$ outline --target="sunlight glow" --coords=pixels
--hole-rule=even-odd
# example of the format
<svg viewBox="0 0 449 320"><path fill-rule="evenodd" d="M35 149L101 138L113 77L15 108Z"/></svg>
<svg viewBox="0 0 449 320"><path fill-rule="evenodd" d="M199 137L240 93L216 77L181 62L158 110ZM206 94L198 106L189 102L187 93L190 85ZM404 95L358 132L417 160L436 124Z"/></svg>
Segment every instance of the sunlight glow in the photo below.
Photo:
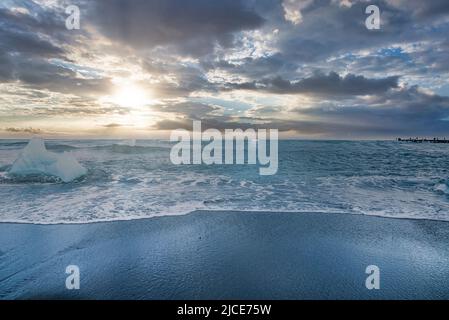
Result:
<svg viewBox="0 0 449 320"><path fill-rule="evenodd" d="M119 86L115 94L111 97L110 102L114 103L123 107L136 108L140 108L146 105L151 104L153 100L151 98L149 92L145 91L140 87L132 83L127 84L123 84Z"/></svg>
<svg viewBox="0 0 449 320"><path fill-rule="evenodd" d="M118 90L112 98L115 103L121 106L128 107L140 107L145 105L146 99L146 95L144 91L139 88L135 86L124 86Z"/></svg>

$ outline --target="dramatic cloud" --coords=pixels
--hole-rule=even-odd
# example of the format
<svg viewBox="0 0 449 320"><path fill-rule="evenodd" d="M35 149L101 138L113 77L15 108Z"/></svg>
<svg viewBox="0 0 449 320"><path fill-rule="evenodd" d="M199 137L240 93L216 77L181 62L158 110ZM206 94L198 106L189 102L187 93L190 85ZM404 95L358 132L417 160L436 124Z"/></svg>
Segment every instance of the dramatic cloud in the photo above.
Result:
<svg viewBox="0 0 449 320"><path fill-rule="evenodd" d="M336 107L329 106L304 109L299 108L294 110L303 117L314 119L319 119L331 124L339 124L343 126L347 132L364 136L377 135L381 135L385 136L406 134L411 136L418 135L447 135L449 123L449 97L443 97L422 92L416 87L392 91L385 95L371 98L371 101L359 101L353 105ZM323 130L327 131L325 125ZM327 134L332 133L328 131ZM338 132L341 134L345 132Z"/></svg>
<svg viewBox="0 0 449 320"><path fill-rule="evenodd" d="M368 30L365 26L367 0L219 0L132 0L9 0L0 2L0 125L3 135L52 134L97 135L111 136L125 134L149 137L156 131L191 127L193 120L201 120L205 128L275 128L292 137L361 138L390 138L402 135L449 135L449 64L447 59L449 52L449 3L445 0L379 0L375 2L381 12L380 30ZM66 10L68 4L78 5L81 13L81 30L69 30L65 28Z"/></svg>
<svg viewBox="0 0 449 320"><path fill-rule="evenodd" d="M206 117L202 119L203 128L216 128L221 130L239 128L275 128L281 131L294 131L300 134L327 137L335 136L353 138L365 138L374 136L383 137L393 137L397 135L405 135L409 136L422 135L435 136L448 134L449 118L449 98L420 92L417 87L396 90L383 96L373 98L368 102L361 100L351 105L340 106L330 105L324 105L307 108L297 108L290 111L290 119L277 119L273 116L280 113L278 108L265 108L256 111L261 117L225 117L221 116L215 117ZM174 120L164 120L157 123L155 128L162 130L187 129L192 130L192 121L197 119L186 115ZM300 116L295 121L295 114Z"/></svg>
<svg viewBox="0 0 449 320"><path fill-rule="evenodd" d="M223 0L219 1L199 0L194 1L174 0L99 0L94 3L95 9L92 18L97 20L101 31L109 37L138 48L153 48L157 46L171 45L182 52L195 55L201 55L211 52L217 43L223 47L229 47L233 45L233 34L240 31L254 29L262 25L263 19L248 6L244 0Z"/></svg>
<svg viewBox="0 0 449 320"><path fill-rule="evenodd" d="M380 79L368 79L362 76L358 76L351 74L341 77L336 72L332 72L327 75L323 74L317 74L309 78L306 78L295 82L286 80L279 77L272 79L239 84L232 86L236 89L257 90L267 91L278 94L296 94L300 93L305 94L332 95L364 95L384 93L390 89L398 87L398 77L396 76Z"/></svg>

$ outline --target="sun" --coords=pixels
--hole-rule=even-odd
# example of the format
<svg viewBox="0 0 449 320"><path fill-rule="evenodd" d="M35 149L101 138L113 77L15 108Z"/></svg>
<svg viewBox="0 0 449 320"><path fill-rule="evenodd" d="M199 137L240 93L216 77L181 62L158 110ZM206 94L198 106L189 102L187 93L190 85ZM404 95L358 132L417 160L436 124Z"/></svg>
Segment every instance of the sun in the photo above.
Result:
<svg viewBox="0 0 449 320"><path fill-rule="evenodd" d="M121 84L117 89L115 93L111 98L112 102L123 107L134 108L139 108L151 103L151 98L149 92L144 90L137 85L133 84Z"/></svg>

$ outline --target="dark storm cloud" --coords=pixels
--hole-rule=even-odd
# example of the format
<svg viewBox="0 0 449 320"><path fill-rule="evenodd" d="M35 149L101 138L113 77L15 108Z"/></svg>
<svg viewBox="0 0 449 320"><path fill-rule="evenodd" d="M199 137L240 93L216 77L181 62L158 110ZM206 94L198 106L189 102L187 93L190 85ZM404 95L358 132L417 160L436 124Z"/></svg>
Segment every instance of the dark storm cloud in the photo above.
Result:
<svg viewBox="0 0 449 320"><path fill-rule="evenodd" d="M235 89L258 90L279 94L303 94L330 95L365 95L383 93L398 86L398 77L394 76L380 79L370 79L360 76L349 74L343 77L334 72L327 74L316 74L310 77L295 82L286 80L279 77L272 79L257 81L250 83L246 83L230 86Z"/></svg>
<svg viewBox="0 0 449 320"><path fill-rule="evenodd" d="M48 10L31 1L26 1L21 3L29 12L0 8L0 81L5 82L18 81L30 87L38 89L47 89L51 91L72 94L95 94L108 91L110 85L108 79L85 79L79 78L76 72L55 63L55 59L69 62L66 50L62 48L76 40L65 27L65 14L60 11Z"/></svg>
<svg viewBox="0 0 449 320"><path fill-rule="evenodd" d="M53 57L62 56L63 50L46 40L42 39L39 35L25 32L21 31L9 30L0 30L0 38L2 41L0 45L3 50L12 53L19 53L29 55L35 55L47 57Z"/></svg>
<svg viewBox="0 0 449 320"><path fill-rule="evenodd" d="M392 46L400 42L404 43L431 40L436 43L446 41L448 29L444 21L444 17L449 1L416 1L412 3L405 0L394 6L386 1L375 1L371 3L364 1L355 1L351 7L340 6L338 1L333 2L329 1L312 1L310 6L302 11L302 21L295 26L285 20L280 2L267 8L272 12L262 12L262 16L270 16L272 20L268 20L264 32L271 33L273 29L280 30L275 36L276 53L269 57L263 57L256 59L244 59L237 65L219 61L212 65L216 68L223 69L254 78L266 77L275 74L290 78L293 73L306 67L324 68L329 64L344 70L348 65L339 65L340 59L323 62L329 58L355 52L359 50L375 50ZM365 10L368 4L377 4L381 11L381 30L368 30L365 26L366 17ZM376 70L380 72L387 70L388 66L378 65ZM425 69L427 65L423 61L420 66Z"/></svg>
<svg viewBox="0 0 449 320"><path fill-rule="evenodd" d="M324 122L339 124L344 124L349 131L361 134L382 135L394 134L401 135L427 135L438 134L449 135L449 98L422 92L416 87L401 89L392 91L384 95L377 97L370 101L363 101L345 106L326 106L304 109L297 108L297 113L302 116L319 119ZM352 128L353 123L361 127L358 131ZM335 134L340 134L345 132L332 132Z"/></svg>
<svg viewBox="0 0 449 320"><path fill-rule="evenodd" d="M79 78L76 73L72 70L50 62L46 60L35 57L33 58L18 58L13 62L14 70L12 80L19 80L24 84L34 88L47 89L51 91L56 92L71 94L88 95L93 94L106 93L110 92L112 85L109 80L104 78L96 79L87 79Z"/></svg>
<svg viewBox="0 0 449 320"><path fill-rule="evenodd" d="M284 56L288 59L295 59L300 62L309 62L318 61L341 52L366 48L380 47L391 44L399 39L416 39L418 35L411 31L415 23L411 16L410 11L394 7L383 1L376 1L371 4L377 4L382 13L381 30L368 30L365 26L366 15L365 10L368 4L364 2L356 2L349 8L340 6L336 3L332 4L325 1L316 1L314 7L305 13L302 22L290 32L280 32L279 46Z"/></svg>
<svg viewBox="0 0 449 320"><path fill-rule="evenodd" d="M277 53L270 56L255 58L248 57L241 59L237 65L224 60L208 60L206 59L202 60L202 67L207 70L220 69L236 74L243 75L253 79L259 79L268 75L277 74L282 74L294 72L297 68L297 64L284 59L283 55Z"/></svg>
<svg viewBox="0 0 449 320"><path fill-rule="evenodd" d="M133 1L121 0L99 0L95 2L92 18L98 24L105 35L137 48L152 48L159 45L173 45L182 53L201 55L211 52L217 42L223 47L232 46L233 38L233 33L244 30L254 29L262 25L263 19L257 14L242 0L223 0L219 1L201 0L188 1L182 0L137 0Z"/></svg>
<svg viewBox="0 0 449 320"><path fill-rule="evenodd" d="M67 16L62 9L57 7L50 9L45 7L36 2L27 0L19 2L18 6L25 10L18 10L13 6L5 8L0 8L0 47L5 51L12 53L32 56L47 57L64 57L66 53L62 46L68 44L76 42L73 32L65 28L65 20ZM81 29L77 35L85 34Z"/></svg>
<svg viewBox="0 0 449 320"><path fill-rule="evenodd" d="M21 11L13 10L15 6L8 8L0 8L0 17L1 25L6 29L13 29L36 34L38 33L42 34L51 35L55 40L59 40L63 39L68 40L70 34L66 28L65 30L65 14L59 9L48 10L34 1L28 1L19 2L19 6L27 10L25 11Z"/></svg>
<svg viewBox="0 0 449 320"><path fill-rule="evenodd" d="M43 58L62 57L64 52L62 49L47 39L44 38L44 34L36 32L39 26L38 19L26 13L13 12L9 10L0 8L0 80L5 81L9 81L16 80L15 75L16 72L15 68L19 60L27 59L31 61L36 58L43 59ZM31 31L32 27L37 28ZM50 28L54 28L53 24Z"/></svg>

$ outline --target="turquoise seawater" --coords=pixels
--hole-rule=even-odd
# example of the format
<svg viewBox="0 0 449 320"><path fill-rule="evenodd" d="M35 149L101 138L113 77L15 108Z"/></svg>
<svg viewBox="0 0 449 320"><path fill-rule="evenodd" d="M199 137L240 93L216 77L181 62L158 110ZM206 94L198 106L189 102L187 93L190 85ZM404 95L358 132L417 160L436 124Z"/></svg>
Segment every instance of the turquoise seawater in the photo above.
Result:
<svg viewBox="0 0 449 320"><path fill-rule="evenodd" d="M53 176L14 176L8 172L26 144L26 140L0 140L0 222L59 223L85 223L97 221L124 220L157 216L183 214L197 210L285 211L292 212L329 212L374 215L402 218L449 220L449 144L423 144L401 143L394 141L279 141L279 168L277 174L270 176L260 176L258 165L172 165L169 156L172 144L168 141L152 140L139 140L131 144L122 141L102 140L48 140L45 145L49 151L59 153L67 152L87 169L87 175L66 184Z"/></svg>

